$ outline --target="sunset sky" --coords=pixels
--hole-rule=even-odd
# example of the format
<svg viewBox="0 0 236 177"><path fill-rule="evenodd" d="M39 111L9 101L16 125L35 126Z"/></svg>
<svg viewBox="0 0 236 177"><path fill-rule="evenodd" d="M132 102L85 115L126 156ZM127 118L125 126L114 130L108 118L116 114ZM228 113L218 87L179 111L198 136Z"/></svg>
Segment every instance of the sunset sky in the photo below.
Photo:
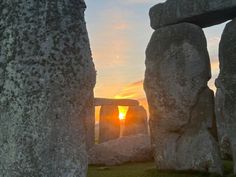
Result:
<svg viewBox="0 0 236 177"><path fill-rule="evenodd" d="M118 98L133 98L145 102L145 95L143 89L143 83L145 67L145 50L149 40L153 31L148 23L150 23L149 19L148 12L151 7L159 2L163 2L166 0L91 0L87 0L86 20L90 39L92 52L95 65L97 72L97 83L95 89L95 97ZM224 23L213 27L204 29L208 42L208 47L212 64L212 74L213 78L208 85L214 90L214 80L218 74L218 46L221 34L225 25Z"/></svg>

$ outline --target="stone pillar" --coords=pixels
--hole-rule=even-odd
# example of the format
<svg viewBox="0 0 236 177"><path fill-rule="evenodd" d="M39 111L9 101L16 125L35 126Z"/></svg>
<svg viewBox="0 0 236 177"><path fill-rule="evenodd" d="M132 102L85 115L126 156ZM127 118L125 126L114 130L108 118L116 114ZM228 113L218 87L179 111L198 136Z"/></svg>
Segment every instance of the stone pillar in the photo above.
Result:
<svg viewBox="0 0 236 177"><path fill-rule="evenodd" d="M125 120L124 132L123 135L126 136L138 134L148 134L147 117L147 113L143 106L130 106L127 112Z"/></svg>
<svg viewBox="0 0 236 177"><path fill-rule="evenodd" d="M214 138L208 130L208 124L212 121L214 113L212 96L213 92L208 88L207 83L211 76L210 65L205 36L201 28L195 25L187 23L183 23L161 28L154 32L146 51L146 67L145 80L144 84L150 111L150 124L152 145L154 149L154 156L157 168L163 170L169 169L178 170L192 170L207 171L222 174L222 166L217 143Z"/></svg>
<svg viewBox="0 0 236 177"><path fill-rule="evenodd" d="M84 15L85 5L84 0L70 1L59 0L55 1L47 0L42 1L22 0L15 1L1 1L0 8L0 105L0 177L85 177L87 169L87 161L85 137L85 129L84 118L89 105L87 100L90 99L94 88L96 75L91 55L88 36L84 19Z"/></svg>
<svg viewBox="0 0 236 177"><path fill-rule="evenodd" d="M94 94L92 94L90 98L91 99L88 99L87 105L85 121L86 129L86 140L87 150L88 150L94 146L95 142L95 113L94 98Z"/></svg>
<svg viewBox="0 0 236 177"><path fill-rule="evenodd" d="M102 106L100 110L99 130L99 143L105 142L114 139L119 138L120 134L120 124L119 115L119 111L117 106Z"/></svg>
<svg viewBox="0 0 236 177"><path fill-rule="evenodd" d="M220 70L220 74L216 82L217 90L217 98L215 99L219 100L216 106L217 111L219 111L221 116L221 120L223 120L225 127L225 132L228 139L230 143L231 151L233 155L234 163L234 172L236 175L236 30L235 32L236 26L236 18L234 20L227 24L224 30L220 44L219 50Z"/></svg>

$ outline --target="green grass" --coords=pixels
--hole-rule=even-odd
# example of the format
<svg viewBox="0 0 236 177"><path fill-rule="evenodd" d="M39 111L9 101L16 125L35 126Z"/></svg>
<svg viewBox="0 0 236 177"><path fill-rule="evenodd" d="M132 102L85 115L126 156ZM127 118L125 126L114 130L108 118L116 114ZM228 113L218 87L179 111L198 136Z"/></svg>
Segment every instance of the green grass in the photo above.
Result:
<svg viewBox="0 0 236 177"><path fill-rule="evenodd" d="M187 171L178 172L174 171L159 171L155 169L155 166L153 162L148 162L144 163L135 163L127 164L119 166L106 167L102 166L89 166L88 173L88 177L218 177L218 175L205 173L201 172ZM236 177L236 176L233 175L233 163L230 161L225 161L224 164L224 177Z"/></svg>

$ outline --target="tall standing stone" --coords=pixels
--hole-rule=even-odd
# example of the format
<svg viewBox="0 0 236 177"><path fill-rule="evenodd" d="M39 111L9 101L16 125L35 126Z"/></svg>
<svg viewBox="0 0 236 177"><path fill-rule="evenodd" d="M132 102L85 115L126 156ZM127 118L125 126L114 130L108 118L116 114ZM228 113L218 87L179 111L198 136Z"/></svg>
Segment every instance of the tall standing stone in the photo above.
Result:
<svg viewBox="0 0 236 177"><path fill-rule="evenodd" d="M110 140L119 138L120 134L120 124L119 115L119 111L117 106L102 106L100 110L99 128L99 143L105 142Z"/></svg>
<svg viewBox="0 0 236 177"><path fill-rule="evenodd" d="M201 28L195 25L186 23L183 23L171 26L162 28L154 32L146 51L146 58L145 89L149 105L150 113L150 124L152 145L154 149L154 156L157 168L161 169L188 170L196 170L213 172L222 174L221 162L218 148L215 140L208 130L208 124L212 121L214 113L213 104L213 92L208 88L207 83L211 76L210 71L210 64L205 37Z"/></svg>
<svg viewBox="0 0 236 177"><path fill-rule="evenodd" d="M86 115L86 110L91 105L88 101L92 96L95 83L95 71L90 52L89 41L84 18L85 5L84 0L59 0L55 1L47 0L43 1L29 0L6 1L0 1L0 97L0 176L7 177L85 177L87 169L87 161L85 137L85 128L84 119Z"/></svg>
<svg viewBox="0 0 236 177"><path fill-rule="evenodd" d="M217 90L217 98L215 99L219 100L216 106L217 111L219 111L221 115L225 125L226 133L230 142L231 151L233 155L234 163L234 172L236 175L236 68L236 31L235 33L236 25L236 18L234 20L227 24L224 30L220 44L219 50L220 70L220 74L216 82Z"/></svg>
<svg viewBox="0 0 236 177"><path fill-rule="evenodd" d="M90 95L92 96L88 99L88 105L86 110L86 112L87 110L85 119L86 129L86 140L87 150L88 150L94 146L95 144L95 112L94 99L94 95Z"/></svg>
<svg viewBox="0 0 236 177"><path fill-rule="evenodd" d="M138 134L148 134L147 117L147 113L143 106L130 106L127 112L125 120L124 130L123 135L126 136Z"/></svg>

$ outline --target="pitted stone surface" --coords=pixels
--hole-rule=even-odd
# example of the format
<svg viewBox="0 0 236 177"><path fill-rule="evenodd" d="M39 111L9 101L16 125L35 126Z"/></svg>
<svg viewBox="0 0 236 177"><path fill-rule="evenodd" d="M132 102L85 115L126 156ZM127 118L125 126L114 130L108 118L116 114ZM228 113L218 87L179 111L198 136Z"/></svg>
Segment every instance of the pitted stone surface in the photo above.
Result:
<svg viewBox="0 0 236 177"><path fill-rule="evenodd" d="M150 138L148 135L140 134L135 135L122 137L118 139L112 140L99 144L95 145L94 147L90 149L88 154L89 158L89 164L98 165L109 165L107 166L116 165L120 165L129 162L142 162L149 161L153 159L153 155L151 147Z"/></svg>
<svg viewBox="0 0 236 177"><path fill-rule="evenodd" d="M221 23L236 17L236 0L168 0L164 3L161 3L154 6L150 9L150 13L151 25L153 29L157 29L161 27L184 22L187 22L195 24L201 27L207 27Z"/></svg>
<svg viewBox="0 0 236 177"><path fill-rule="evenodd" d="M219 56L220 64L220 73L218 78L216 82L217 92L217 99L219 100L217 103L216 108L220 113L224 122L227 135L230 142L231 150L233 155L234 163L234 172L236 175L236 68L236 59L235 61L236 55L236 31L235 33L236 25L236 18L234 20L227 24L224 30L220 44L219 50L220 58Z"/></svg>
<svg viewBox="0 0 236 177"><path fill-rule="evenodd" d="M92 96L88 99L88 107L86 109L85 126L86 124L86 138L87 150L88 150L94 146L95 142L95 114L94 99L94 95L90 95Z"/></svg>
<svg viewBox="0 0 236 177"><path fill-rule="evenodd" d="M130 106L128 109L125 120L125 123L123 135L126 136L138 134L148 134L147 117L147 113L143 106Z"/></svg>
<svg viewBox="0 0 236 177"><path fill-rule="evenodd" d="M149 105L150 119L151 139L154 150L154 156L157 168L164 170L166 169L183 170L196 170L213 172L222 174L222 167L218 148L215 140L208 130L210 124L213 120L214 111L213 106L213 92L207 87L207 83L211 76L210 71L210 63L204 34L201 28L195 25L186 23L183 23L159 29L154 32L146 51L146 69L144 85Z"/></svg>
<svg viewBox="0 0 236 177"><path fill-rule="evenodd" d="M120 124L119 115L119 111L117 106L102 106L100 110L99 128L99 143L102 143L107 141L110 140L119 138L120 134Z"/></svg>
<svg viewBox="0 0 236 177"><path fill-rule="evenodd" d="M84 17L85 4L83 0L69 1L59 0L55 1L47 0L43 1L29 0L24 0L10 1L6 0L0 2L0 113L0 177L85 177L87 169L87 161L84 124L85 111L87 107L92 105L87 100L92 97L93 88L95 84L95 71L91 56L87 32Z"/></svg>

